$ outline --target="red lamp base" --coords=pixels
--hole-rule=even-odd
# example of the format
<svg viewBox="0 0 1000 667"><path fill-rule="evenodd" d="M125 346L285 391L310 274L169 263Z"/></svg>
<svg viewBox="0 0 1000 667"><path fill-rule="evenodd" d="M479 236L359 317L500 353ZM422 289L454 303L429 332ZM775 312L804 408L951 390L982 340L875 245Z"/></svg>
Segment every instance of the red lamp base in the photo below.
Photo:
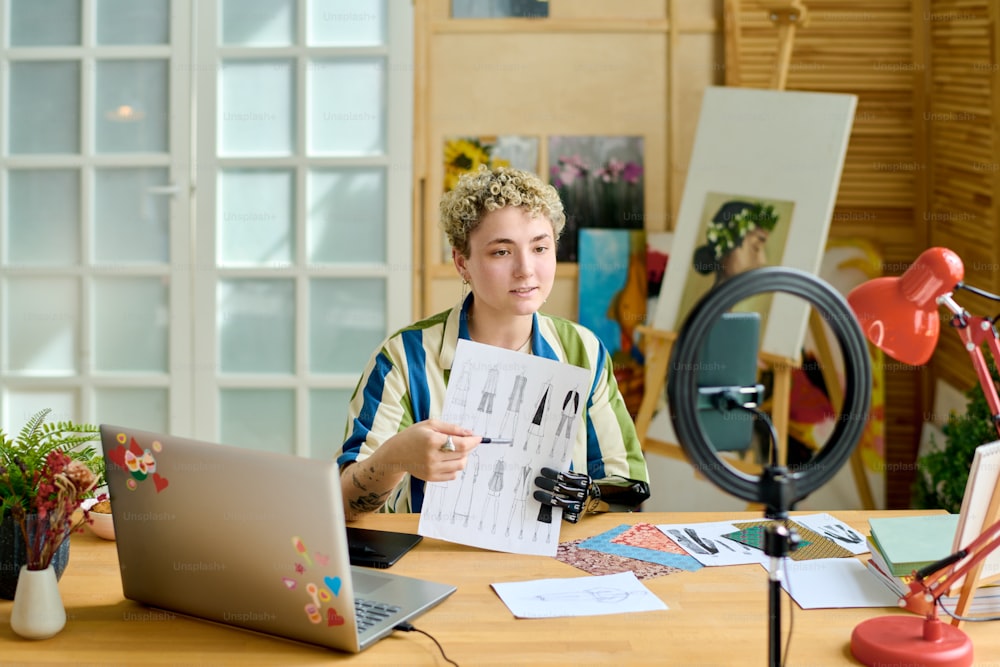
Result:
<svg viewBox="0 0 1000 667"><path fill-rule="evenodd" d="M973 648L971 640L962 630L935 619L930 620L918 617L901 615L879 617L867 620L855 627L851 639L851 651L856 659L868 666L883 665L970 667L973 662Z"/></svg>

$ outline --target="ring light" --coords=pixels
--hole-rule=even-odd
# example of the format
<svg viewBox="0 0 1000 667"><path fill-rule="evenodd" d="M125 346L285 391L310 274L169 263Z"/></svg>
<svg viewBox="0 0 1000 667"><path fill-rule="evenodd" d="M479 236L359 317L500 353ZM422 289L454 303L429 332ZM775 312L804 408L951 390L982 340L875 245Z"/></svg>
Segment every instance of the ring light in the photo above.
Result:
<svg viewBox="0 0 1000 667"><path fill-rule="evenodd" d="M772 512L782 515L815 490L831 479L849 458L866 425L871 400L871 365L865 338L848 303L832 286L811 274L786 267L765 267L741 273L712 289L694 308L684 323L673 348L668 379L668 396L672 421L679 443L698 471L725 492L750 502L762 502ZM753 476L725 464L706 435L698 416L698 371L702 344L721 315L743 300L764 292L788 293L808 301L830 327L840 346L844 361L845 384L843 406L834 430L824 447L809 461L790 470L765 467L762 476Z"/></svg>

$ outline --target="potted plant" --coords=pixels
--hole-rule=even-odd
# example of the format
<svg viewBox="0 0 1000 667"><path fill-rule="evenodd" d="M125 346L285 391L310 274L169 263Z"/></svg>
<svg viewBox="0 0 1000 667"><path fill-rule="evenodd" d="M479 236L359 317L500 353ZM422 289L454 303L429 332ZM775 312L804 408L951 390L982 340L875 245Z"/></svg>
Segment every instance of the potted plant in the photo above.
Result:
<svg viewBox="0 0 1000 667"><path fill-rule="evenodd" d="M998 434L981 386L977 383L965 393L968 399L966 412L963 416L952 412L942 429L947 442L940 449L932 439L933 451L919 458L917 462L917 473L914 485L914 504L916 508L944 509L951 513L960 513L972 460L977 446L998 440ZM996 370L991 367L990 371L995 383L997 379Z"/></svg>
<svg viewBox="0 0 1000 667"><path fill-rule="evenodd" d="M0 597L13 600L22 564L32 569L43 569L51 563L58 579L68 562L69 543L68 536L78 525L75 512L82 500L93 494L93 489L104 484L104 460L89 443L99 438L98 426L65 422L45 422L51 410L43 409L32 416L14 439L0 428Z"/></svg>

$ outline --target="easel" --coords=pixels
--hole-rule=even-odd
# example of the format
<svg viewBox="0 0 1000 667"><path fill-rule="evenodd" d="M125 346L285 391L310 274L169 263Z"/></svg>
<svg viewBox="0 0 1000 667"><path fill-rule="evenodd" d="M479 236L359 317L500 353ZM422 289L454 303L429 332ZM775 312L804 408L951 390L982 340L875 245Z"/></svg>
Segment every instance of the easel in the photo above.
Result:
<svg viewBox="0 0 1000 667"><path fill-rule="evenodd" d="M645 340L645 385L644 394L635 422L638 436L644 450L677 459L687 460L678 444L647 437L648 431L666 382L671 349L676 336L675 332L640 326L638 330ZM786 466L791 400L792 371L801 365L801 360L762 352L759 359L773 371L771 417L777 436L777 464ZM771 87L776 90L785 90L796 30L807 23L807 10L800 0L783 0L766 5L770 18L778 27L779 50ZM812 310L809 320L810 331L817 347L817 358L834 412L839 414L843 404L843 395L821 318ZM726 26L726 63L732 81L738 82L739 9L738 0L725 0L725 12L728 19ZM874 500L859 449L855 449L849 461L863 509L875 509ZM748 461L728 459L734 467L755 473Z"/></svg>
<svg viewBox="0 0 1000 667"><path fill-rule="evenodd" d="M974 565L968 572L963 581L954 614L958 616L965 616L973 600L977 587L1000 580L1000 574L995 574L989 577L981 578L982 572L988 558ZM994 489L989 507L984 517L982 531L1000 520L1000 483ZM961 621L953 618L950 623L954 626L960 626Z"/></svg>

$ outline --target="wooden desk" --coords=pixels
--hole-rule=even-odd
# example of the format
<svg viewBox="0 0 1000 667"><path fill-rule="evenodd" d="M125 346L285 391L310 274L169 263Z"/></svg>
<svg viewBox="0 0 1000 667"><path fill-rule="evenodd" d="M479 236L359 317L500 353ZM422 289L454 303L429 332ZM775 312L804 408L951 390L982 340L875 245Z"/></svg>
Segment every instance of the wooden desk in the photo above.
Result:
<svg viewBox="0 0 1000 667"><path fill-rule="evenodd" d="M708 568L644 581L670 610L612 616L529 620L516 620L490 588L490 583L554 577L587 576L584 572L548 557L510 555L427 539L392 568L392 572L455 584L459 590L441 605L416 620L413 625L436 636L450 658L464 667L499 664L550 665L763 665L767 659L767 571L756 565ZM319 665L337 661L377 665L446 665L432 641L419 633L396 633L356 656L288 642L191 619L140 605L122 598L115 545L87 533L73 536L70 564L59 586L67 611L67 627L53 639L36 642L19 639L8 627L12 602L0 600L0 664ZM851 632L858 622L874 616L903 612L893 609L802 610L795 606L793 635L787 664L809 666L855 664L848 649ZM593 535L626 522L671 523L761 518L757 513L619 513L585 517L578 525L562 524L562 541ZM963 624L975 644L977 663L1000 656L1000 639L995 624ZM417 515L378 515L359 522L359 527L416 532ZM835 514L867 535L869 517L898 515L903 513L847 511ZM787 599L783 619L787 631L790 603Z"/></svg>

